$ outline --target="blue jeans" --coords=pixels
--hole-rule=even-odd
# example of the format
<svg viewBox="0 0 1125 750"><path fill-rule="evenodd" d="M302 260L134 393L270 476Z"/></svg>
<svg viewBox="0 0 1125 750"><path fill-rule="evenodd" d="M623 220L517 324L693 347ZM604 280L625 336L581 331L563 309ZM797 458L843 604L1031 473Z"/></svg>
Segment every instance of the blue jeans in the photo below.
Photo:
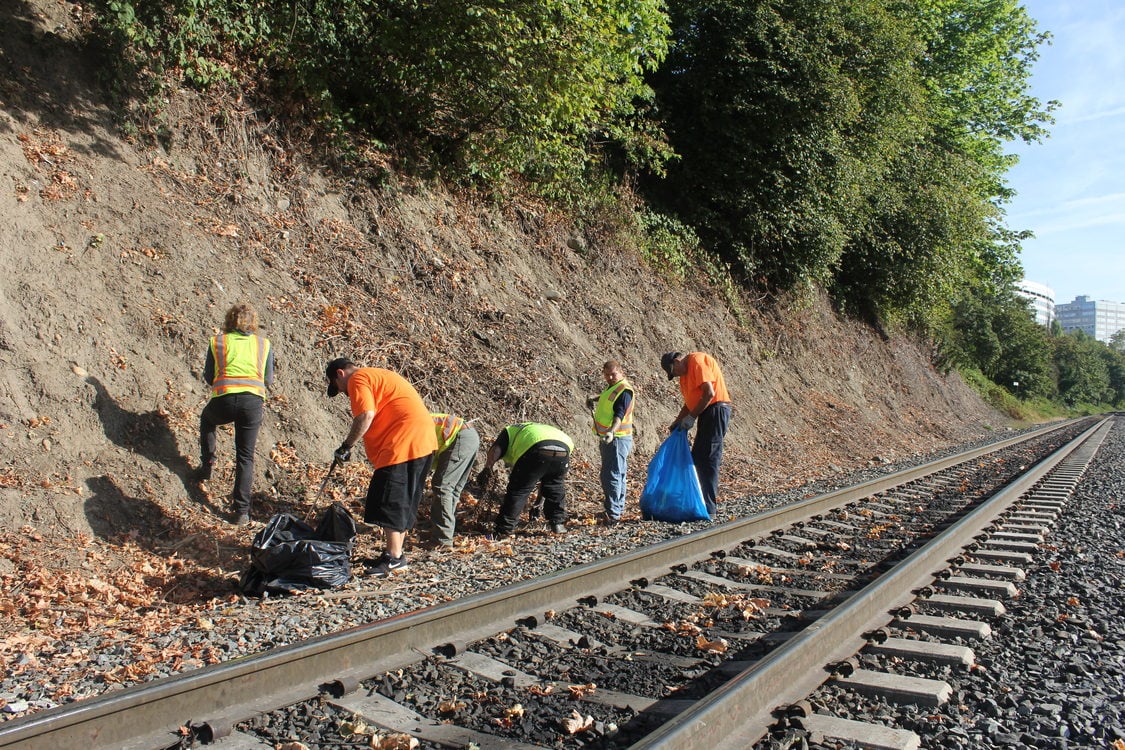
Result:
<svg viewBox="0 0 1125 750"><path fill-rule="evenodd" d="M699 480L705 504L709 514L714 515L717 509L716 502L719 472L723 450L723 443L731 415L731 404L723 402L713 404L707 407L697 420L697 431L692 446L692 456Z"/></svg>
<svg viewBox="0 0 1125 750"><path fill-rule="evenodd" d="M603 506L606 513L612 519L619 520L625 509L627 458L633 446L633 436L616 437L610 444L600 443L601 463L600 479L603 492Z"/></svg>

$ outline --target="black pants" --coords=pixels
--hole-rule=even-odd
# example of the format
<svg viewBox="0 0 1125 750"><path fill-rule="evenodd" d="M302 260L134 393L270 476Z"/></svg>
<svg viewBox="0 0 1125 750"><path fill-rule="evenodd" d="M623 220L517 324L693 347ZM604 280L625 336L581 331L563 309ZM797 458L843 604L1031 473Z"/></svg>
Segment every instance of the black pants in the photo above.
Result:
<svg viewBox="0 0 1125 750"><path fill-rule="evenodd" d="M713 516L717 508L716 503L719 471L722 459L724 438L728 428L731 412L730 403L722 402L709 405L697 419L697 431L692 447L692 458L699 480L705 504L709 513Z"/></svg>
<svg viewBox="0 0 1125 750"><path fill-rule="evenodd" d="M251 489L253 478L255 447L263 417L263 399L255 393L241 392L214 397L208 403L200 416L200 447L202 465L213 464L216 447L216 427L233 422L235 427L236 467L234 488L231 496L236 513L249 513L251 504Z"/></svg>
<svg viewBox="0 0 1125 750"><path fill-rule="evenodd" d="M530 494L538 484L544 514L549 524L566 523L565 491L565 481L569 466L569 453L558 449L537 449L533 447L518 459L512 468L503 502L494 528L497 535L505 535L513 532Z"/></svg>

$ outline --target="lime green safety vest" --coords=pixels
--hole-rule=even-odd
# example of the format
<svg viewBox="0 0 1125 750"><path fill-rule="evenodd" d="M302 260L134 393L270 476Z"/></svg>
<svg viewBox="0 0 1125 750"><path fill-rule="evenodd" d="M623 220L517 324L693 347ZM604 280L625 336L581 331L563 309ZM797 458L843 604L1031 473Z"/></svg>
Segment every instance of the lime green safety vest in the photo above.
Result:
<svg viewBox="0 0 1125 750"><path fill-rule="evenodd" d="M267 387L265 381L265 369L270 349L270 343L268 339L256 335L233 332L211 338L210 346L215 366L215 375L212 385L212 397L233 393L248 392L261 396L264 400L267 396Z"/></svg>
<svg viewBox="0 0 1125 750"><path fill-rule="evenodd" d="M448 448L465 424L465 421L461 418L451 414L439 413L431 413L435 426L436 435L438 443L437 453L439 454Z"/></svg>
<svg viewBox="0 0 1125 750"><path fill-rule="evenodd" d="M599 397L594 413L594 433L600 436L607 434L614 419L613 406L618 397L626 390L633 394L633 388L626 378L606 388ZM633 402L631 401L614 436L621 437L632 435L633 431Z"/></svg>
<svg viewBox="0 0 1125 750"><path fill-rule="evenodd" d="M563 443L569 451L573 451L574 444L570 437L556 427L537 423L521 423L505 427L508 438L507 450L503 457L504 462L509 465L513 465L531 448L536 444L545 440L551 440Z"/></svg>

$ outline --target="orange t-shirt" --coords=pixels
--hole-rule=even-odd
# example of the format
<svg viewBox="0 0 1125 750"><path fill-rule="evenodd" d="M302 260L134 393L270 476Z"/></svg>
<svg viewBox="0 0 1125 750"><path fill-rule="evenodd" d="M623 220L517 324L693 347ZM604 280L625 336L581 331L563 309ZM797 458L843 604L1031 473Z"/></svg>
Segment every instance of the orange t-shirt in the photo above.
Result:
<svg viewBox="0 0 1125 750"><path fill-rule="evenodd" d="M730 399L721 370L716 360L708 354L700 352L693 352L686 356L686 371L680 378L680 388L686 406L691 410L695 409L701 397L701 388L703 383L710 382L714 384L715 395L710 404L728 402Z"/></svg>
<svg viewBox="0 0 1125 750"><path fill-rule="evenodd" d="M373 422L363 437L367 458L376 469L401 463L434 453L437 449L434 425L430 412L413 386L401 376L391 371L379 368L359 368L350 378L347 385L353 417L368 411L375 411Z"/></svg>

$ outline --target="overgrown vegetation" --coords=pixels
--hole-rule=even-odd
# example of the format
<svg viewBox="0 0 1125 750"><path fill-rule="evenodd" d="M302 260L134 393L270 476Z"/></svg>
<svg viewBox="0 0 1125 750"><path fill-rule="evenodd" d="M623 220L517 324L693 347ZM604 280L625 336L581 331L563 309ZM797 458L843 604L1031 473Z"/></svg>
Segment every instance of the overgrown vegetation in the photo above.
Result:
<svg viewBox="0 0 1125 750"><path fill-rule="evenodd" d="M908 328L933 338L945 361L989 381L997 402L1055 399L1069 406L1119 403L1125 396L1119 351L1079 337L1052 335L1035 326L1010 286L1019 276L1020 229L1005 226L1007 142L1041 139L1055 104L1040 102L1029 94L1030 67L1047 38L1016 0L671 0L433 0L310 0L296 4L251 0L99 0L97 35L118 63L119 81L149 93L161 85L239 85L304 131L312 124L354 162L375 153L398 168L470 185L499 198L525 189L591 219L616 199L642 253L655 268L681 278L706 278L736 311L741 287L769 293L819 287L829 290L841 309L877 325Z"/></svg>

